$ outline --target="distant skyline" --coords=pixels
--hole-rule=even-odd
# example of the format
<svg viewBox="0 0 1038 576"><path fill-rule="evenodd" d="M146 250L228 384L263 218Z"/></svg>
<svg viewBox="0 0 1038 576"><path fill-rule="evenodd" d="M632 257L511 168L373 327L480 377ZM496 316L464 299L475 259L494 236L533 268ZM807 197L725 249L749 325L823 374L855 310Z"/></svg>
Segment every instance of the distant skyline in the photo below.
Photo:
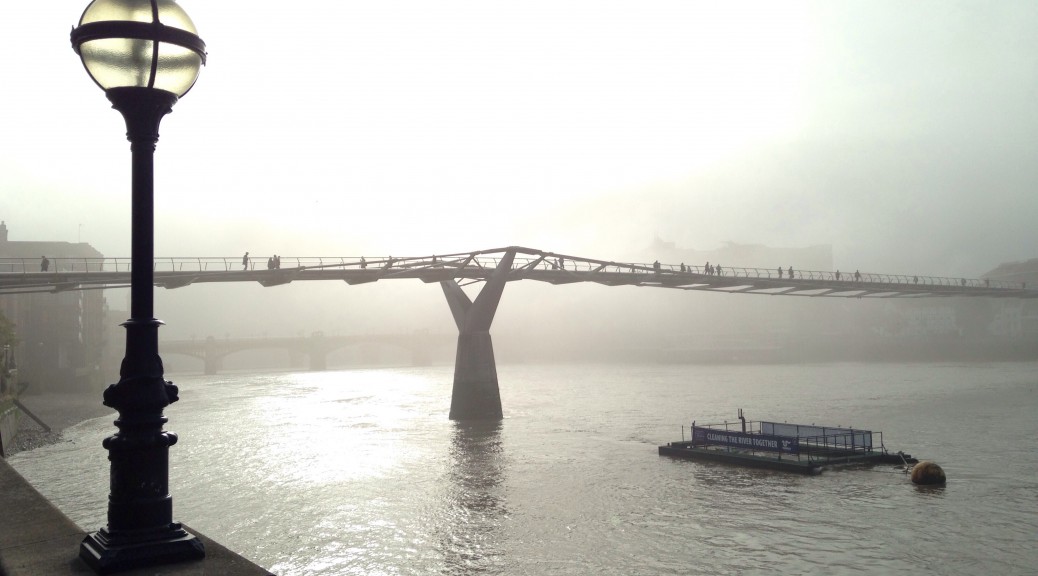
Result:
<svg viewBox="0 0 1038 576"><path fill-rule="evenodd" d="M682 248L711 250L729 241L780 247L834 246L834 266L893 273L977 276L1003 262L1035 258L1038 169L1031 158L1038 142L1038 5L1026 1L990 3L702 2L320 2L295 11L270 2L183 0L209 50L209 62L195 86L163 121L156 159L156 254L173 256L418 254L518 245L610 259L641 251L657 236ZM122 120L88 78L67 38L87 2L22 3L8 8L0 24L0 45L9 54L8 87L0 97L0 213L15 240L87 241L108 256L129 255L129 149Z"/></svg>

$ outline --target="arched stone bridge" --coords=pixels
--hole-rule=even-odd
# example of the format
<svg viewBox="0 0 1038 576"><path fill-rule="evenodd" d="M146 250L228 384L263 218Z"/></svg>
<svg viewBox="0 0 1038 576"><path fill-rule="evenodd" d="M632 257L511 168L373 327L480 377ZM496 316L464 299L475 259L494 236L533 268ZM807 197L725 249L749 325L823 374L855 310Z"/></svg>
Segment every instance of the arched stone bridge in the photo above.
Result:
<svg viewBox="0 0 1038 576"><path fill-rule="evenodd" d="M160 351L164 354L178 354L200 359L203 363L204 373L208 375L216 374L222 369L224 358L236 353L251 350L285 350L294 359L306 357L308 370L321 371L327 369L327 358L331 353L347 347L370 344L400 348L410 353L412 366L429 366L435 350L449 346L455 341L453 337L425 332L417 332L408 335L390 334L328 335L318 332L309 336L291 337L218 339L211 336L204 339L180 340L162 340ZM291 365L298 365L302 362L293 361Z"/></svg>

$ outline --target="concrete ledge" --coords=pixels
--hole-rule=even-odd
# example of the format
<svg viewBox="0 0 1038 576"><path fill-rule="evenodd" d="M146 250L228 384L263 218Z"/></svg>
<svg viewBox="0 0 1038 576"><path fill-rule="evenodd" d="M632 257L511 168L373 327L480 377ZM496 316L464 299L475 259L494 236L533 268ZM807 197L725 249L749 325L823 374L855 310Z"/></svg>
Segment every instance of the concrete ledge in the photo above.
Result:
<svg viewBox="0 0 1038 576"><path fill-rule="evenodd" d="M95 574L78 556L80 543L87 534L46 499L5 461L0 458L0 576L88 575ZM200 576L204 575L251 576L270 576L271 573L185 525L184 527L203 541L206 552L205 560L132 570L119 573L127 576Z"/></svg>

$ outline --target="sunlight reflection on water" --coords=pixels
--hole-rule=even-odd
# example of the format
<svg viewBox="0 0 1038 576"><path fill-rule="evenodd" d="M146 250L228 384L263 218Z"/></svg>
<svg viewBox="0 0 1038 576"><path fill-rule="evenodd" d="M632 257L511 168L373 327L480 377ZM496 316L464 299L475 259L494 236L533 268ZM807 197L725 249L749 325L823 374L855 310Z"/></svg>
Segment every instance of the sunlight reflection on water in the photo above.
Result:
<svg viewBox="0 0 1038 576"><path fill-rule="evenodd" d="M450 368L180 377L181 401L166 410L181 440L171 452L171 483L176 517L279 574L719 574L882 573L939 568L939 574L1032 574L1038 563L1032 536L1038 531L1034 510L1038 392L1037 365L838 365L759 367L619 366L500 366L505 421L477 427L447 421L452 373ZM916 488L893 467L850 469L809 477L660 458L655 446L678 438L690 421L733 420L738 406L751 417L870 427L884 432L886 445L940 461L951 479L944 489ZM108 465L100 441L115 430L108 417L68 430L70 441L12 457L11 462L78 524L92 529L104 524Z"/></svg>

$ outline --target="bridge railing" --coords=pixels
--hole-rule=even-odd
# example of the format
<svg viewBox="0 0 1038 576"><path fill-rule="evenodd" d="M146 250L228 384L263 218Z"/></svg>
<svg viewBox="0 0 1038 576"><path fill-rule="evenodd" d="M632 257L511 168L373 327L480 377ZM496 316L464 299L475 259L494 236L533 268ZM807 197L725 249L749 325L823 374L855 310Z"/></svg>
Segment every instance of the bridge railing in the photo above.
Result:
<svg viewBox="0 0 1038 576"><path fill-rule="evenodd" d="M48 258L45 271L42 258L0 258L0 273L12 273L21 274L45 272L53 273L70 272L91 272L114 271L118 258ZM123 270L128 270L130 259L126 258Z"/></svg>
<svg viewBox="0 0 1038 576"><path fill-rule="evenodd" d="M645 274L663 274L733 278L787 280L791 278L789 269L768 268L711 266L708 271L707 265L660 264L657 272L656 263L626 263L604 262L562 257L554 257L547 259L516 259L513 268L520 268L536 261L535 268L545 270L569 270L575 272L603 272ZM899 286L936 286L982 288L1015 289L1025 288L1025 284L1016 282L918 275L867 273L856 272L848 273L837 271L798 270L793 269L792 280L810 280L846 284L852 289L855 284Z"/></svg>
<svg viewBox="0 0 1038 576"><path fill-rule="evenodd" d="M1026 286L1020 282L996 281L981 279L957 278L921 275L891 274L808 270L794 270L792 272L792 280L812 280L852 285L859 284L902 286L934 286L1011 289L1020 289ZM686 265L682 271L681 265L660 265L661 273L728 277L734 278L787 280L791 278L789 269L785 269L780 273L778 269L770 269L739 267L722 267L707 271L706 266ZM636 270L654 272L652 265L638 264Z"/></svg>
<svg viewBox="0 0 1038 576"><path fill-rule="evenodd" d="M611 273L687 275L692 281L699 277L713 277L782 280L790 279L790 269L713 266L710 271L703 265L610 262L550 253L528 254L514 257L513 269L566 271L578 273ZM398 271L441 267L495 269L503 253L471 253L440 256L412 257L381 256L368 258L360 256L324 257L280 257L280 269L358 269ZM880 285L907 287L927 286L1008 289L1012 290L1026 288L1026 283L992 280L943 277L937 276L806 270L792 270L793 279L845 284L851 289L857 285L868 285L873 289ZM47 269L43 269L43 258L0 258L0 274L126 272L132 267L130 258L78 258L48 258ZM250 257L246 261L241 257L160 257L154 259L154 272L202 272L263 271L270 265L268 257Z"/></svg>
<svg viewBox="0 0 1038 576"><path fill-rule="evenodd" d="M48 258L45 270L41 258L0 258L0 274L16 274L43 273L58 274L68 272L128 272L131 268L131 258ZM267 270L266 258L250 258L244 267L242 257L156 257L154 261L154 272L212 272L250 270ZM361 257L282 257L280 268L301 267L359 266Z"/></svg>

